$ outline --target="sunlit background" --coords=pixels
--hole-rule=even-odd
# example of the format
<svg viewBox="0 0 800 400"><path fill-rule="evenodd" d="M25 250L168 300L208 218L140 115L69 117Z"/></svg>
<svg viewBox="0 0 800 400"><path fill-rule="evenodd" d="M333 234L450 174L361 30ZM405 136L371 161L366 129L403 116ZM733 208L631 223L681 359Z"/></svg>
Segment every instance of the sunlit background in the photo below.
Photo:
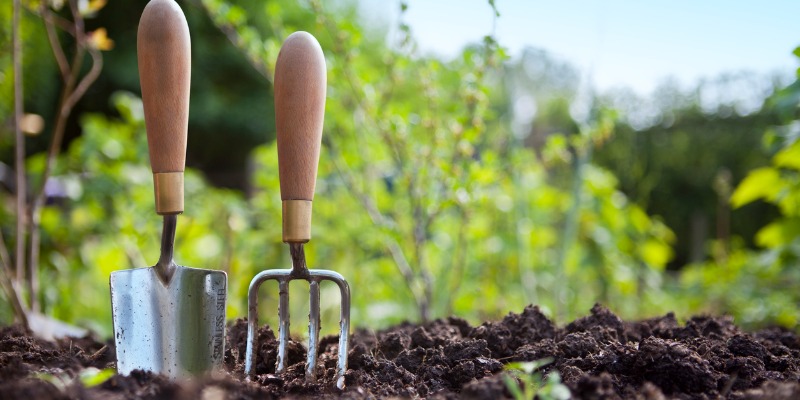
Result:
<svg viewBox="0 0 800 400"><path fill-rule="evenodd" d="M541 49L581 70L598 90L629 89L640 95L648 95L667 79L676 79L679 86L689 89L703 79L712 79L724 74L743 72L764 75L780 75L790 79L797 62L790 52L798 43L792 34L798 31L795 16L800 10L800 4L792 1L772 1L761 3L714 1L637 2L627 1L576 1L560 2L509 0L496 2L500 16L495 18L489 3L485 1L458 2L441 0L410 2L407 12L401 16L398 8L377 0L362 0L360 4L367 23L375 27L386 26L395 35L397 22L402 18L411 27L423 53L433 54L450 59L456 57L465 45L480 41L486 34L493 34L512 57L518 57L528 48Z"/></svg>

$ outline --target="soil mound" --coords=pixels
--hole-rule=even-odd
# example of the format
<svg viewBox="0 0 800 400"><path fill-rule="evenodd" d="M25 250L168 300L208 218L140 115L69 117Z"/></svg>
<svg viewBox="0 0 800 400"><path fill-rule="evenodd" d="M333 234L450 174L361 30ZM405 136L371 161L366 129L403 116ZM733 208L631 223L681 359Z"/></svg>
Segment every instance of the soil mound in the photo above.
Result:
<svg viewBox="0 0 800 400"><path fill-rule="evenodd" d="M325 337L321 342L317 384L304 383L305 349L300 342L290 342L287 372L281 375L274 374L277 344L275 333L267 326L260 328L255 379L247 380L243 374L247 323L240 319L229 324L224 372L191 381L173 382L154 374L136 372L127 377L116 375L95 384L79 377L89 369L114 368L113 342L98 342L91 337L53 342L40 341L16 326L0 328L0 398L7 399L252 399L275 398L386 398L491 399L512 398L503 380L504 367L508 362L554 359L540 371L545 374L557 371L576 399L714 399L800 399L800 339L792 332L775 328L753 333L742 332L728 317L694 317L681 327L673 314L637 322L626 322L598 304L586 315L559 329L537 307L529 306L519 314L511 313L500 321L483 323L475 328L460 318L448 318L420 325L406 323L381 331L353 331L345 391L334 389L337 337Z"/></svg>

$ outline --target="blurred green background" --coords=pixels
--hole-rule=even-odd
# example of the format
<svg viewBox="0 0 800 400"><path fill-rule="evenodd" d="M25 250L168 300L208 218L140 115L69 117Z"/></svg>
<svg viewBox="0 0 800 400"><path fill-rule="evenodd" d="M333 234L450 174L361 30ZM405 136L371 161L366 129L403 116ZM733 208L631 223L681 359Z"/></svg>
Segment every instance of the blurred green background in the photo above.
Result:
<svg viewBox="0 0 800 400"><path fill-rule="evenodd" d="M228 318L245 317L248 281L261 269L289 267L288 248L281 243L281 216L271 83L274 64L282 39L295 30L307 30L320 40L328 65L328 97L313 221L313 240L305 247L310 267L336 270L348 278L353 291L353 319L356 326L370 327L456 315L477 323L536 303L561 324L583 314L597 301L626 318L644 318L674 310L681 319L697 313L732 314L741 325L797 327L800 277L800 82L792 69L767 77L744 73L704 80L689 88L665 82L648 97L624 90L600 91L571 63L534 47L510 56L494 32L446 57L419 50L419 39L404 17L415 1L385 2L397 15L390 27L368 20L356 1L179 0L192 34L192 76L185 214L179 218L176 261L184 265L225 270L229 275ZM23 306L109 336L111 328L108 276L113 270L150 266L157 260L161 219L155 215L136 59L136 29L145 1L22 0L19 27L22 51L25 171L24 236L18 228L12 24L4 24L0 39L0 227L4 279L0 323L13 322L15 292ZM327 334L337 330L338 289L323 284L323 323ZM305 331L307 283L292 284L293 330ZM277 313L276 287L265 284L262 293L262 320L274 325ZM494 26L503 26L503 2L480 2ZM727 94L751 91L756 103L743 106ZM12 2L2 3L0 19L12 22ZM535 101L535 113L520 113L520 102Z"/></svg>

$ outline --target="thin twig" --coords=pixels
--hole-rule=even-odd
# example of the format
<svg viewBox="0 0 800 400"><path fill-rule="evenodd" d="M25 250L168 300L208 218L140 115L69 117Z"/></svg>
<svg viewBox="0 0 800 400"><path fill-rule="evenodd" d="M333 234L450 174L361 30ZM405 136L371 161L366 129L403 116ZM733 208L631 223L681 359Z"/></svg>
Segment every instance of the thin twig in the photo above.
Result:
<svg viewBox="0 0 800 400"><path fill-rule="evenodd" d="M70 34L71 36L76 37L76 32L73 24L68 20L58 15L48 11L48 18L50 18L52 23L60 29Z"/></svg>
<svg viewBox="0 0 800 400"><path fill-rule="evenodd" d="M430 318L430 305L433 294L433 279L428 269L425 254L425 245L427 241L427 232L423 232L424 218L424 212L421 205L421 195L417 193L415 183L418 179L417 173L413 173L408 181L408 193L409 201L412 207L413 233L413 243L414 255L417 266L417 270L423 287L423 291L422 302L420 302L418 311L423 322L428 322ZM417 171L416 167L412 167L412 171Z"/></svg>
<svg viewBox="0 0 800 400"><path fill-rule="evenodd" d="M44 1L41 3L39 12L42 17L46 30L48 39L62 77L62 80L66 81L70 74L69 64L68 63L63 49L61 45L54 27L55 23L48 6L48 2Z"/></svg>
<svg viewBox="0 0 800 400"><path fill-rule="evenodd" d="M273 83L274 77L273 73L263 61L249 53L247 50L244 50L245 44L243 39L236 29L236 27L229 23L221 22L216 18L214 13L209 9L204 0L198 0L196 1L215 25L226 37L236 49L240 50L254 69L271 83Z"/></svg>
<svg viewBox="0 0 800 400"><path fill-rule="evenodd" d="M2 264L2 283L6 293L6 295L13 308L16 319L25 329L29 329L29 325L25 308L24 303L17 284L12 280L13 274L11 269L10 256L7 250L6 244L1 229L0 232L0 264Z"/></svg>
<svg viewBox="0 0 800 400"><path fill-rule="evenodd" d="M12 33L13 37L14 89L15 162L16 218L16 266L16 282L23 282L25 273L25 257L27 226L25 207L27 202L26 195L27 189L25 171L25 141L21 127L21 122L23 114L22 51L19 29L20 0L14 0L13 4Z"/></svg>
<svg viewBox="0 0 800 400"><path fill-rule="evenodd" d="M447 316L453 313L453 302L460 288L467 259L466 255L469 247L466 243L466 234L469 218L466 211L462 207L458 207L460 214L460 222L458 230L457 239L454 249L454 254L450 268L447 269L445 276L439 277L447 284L450 276L454 277L453 278L446 293L448 293L446 306L445 307Z"/></svg>
<svg viewBox="0 0 800 400"><path fill-rule="evenodd" d="M88 50L93 62L91 69L82 79L67 100L66 105L70 111L99 76L103 66L103 60L99 50L89 47Z"/></svg>
<svg viewBox="0 0 800 400"><path fill-rule="evenodd" d="M91 355L90 354L89 359L93 361L98 359L98 358L106 353L108 349L108 345L105 345Z"/></svg>

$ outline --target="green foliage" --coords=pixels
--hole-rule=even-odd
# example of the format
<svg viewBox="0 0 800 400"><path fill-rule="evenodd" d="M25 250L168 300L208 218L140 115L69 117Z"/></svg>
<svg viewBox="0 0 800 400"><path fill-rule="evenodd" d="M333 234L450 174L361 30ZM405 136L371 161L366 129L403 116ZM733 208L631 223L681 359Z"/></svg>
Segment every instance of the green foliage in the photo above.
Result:
<svg viewBox="0 0 800 400"><path fill-rule="evenodd" d="M725 243L712 243L711 253L716 255L712 260L687 267L681 274L680 281L685 294L679 298L689 310L703 310L709 312L728 312L733 314L741 324L755 326L777 324L787 327L796 327L800 317L797 305L800 299L795 289L800 282L800 270L796 267L800 256L800 161L800 124L797 113L800 102L800 85L796 82L776 94L770 101L771 106L788 120L786 124L767 131L763 139L768 148L777 148L768 166L752 170L736 188L730 200L733 207L742 208L759 201L774 205L780 212L780 216L759 229L754 239L761 251L746 250L740 241L734 241L731 245L730 255L720 249Z"/></svg>
<svg viewBox="0 0 800 400"><path fill-rule="evenodd" d="M384 37L361 26L354 3L276 2L201 0L187 12L192 26L201 26L208 17L235 47L225 47L225 54L238 52L263 79L263 88L246 87L267 97L279 45L292 30L307 30L320 40L328 66L328 96L313 220L313 240L306 247L309 266L337 270L349 279L353 292L353 319L356 325L378 327L408 319L429 319L455 314L477 323L535 303L560 322L583 313L599 300L625 317L649 316L675 308L682 316L698 310L735 311L747 324L769 320L791 325L798 317L791 288L800 272L790 267L800 253L800 173L797 122L776 130L766 140L773 148L782 138L787 143L768 167L754 171L734 192L732 202L736 208L760 199L776 205L785 217L761 229L756 237L764 252L749 251L737 242L712 244L712 260L691 266L675 281L664 271L674 255L676 236L660 218L651 217L635 193L630 199L624 191L644 165L635 165L625 174L606 160L632 152L614 139L635 133L619 123L616 112L594 103L579 122L572 116L578 89L570 79L544 82L547 76L577 77L577 72L549 60L539 61L545 78L521 76L542 54L530 53L522 61L508 60L502 47L491 37L463 49L451 62L418 54L411 29L402 22L397 39L387 44ZM54 195L42 213L42 276L45 311L58 318L110 334L108 278L112 270L151 266L158 252L161 219L153 213L153 196L141 102L135 95L121 90L111 96L112 114L84 113L80 118L81 134L55 162ZM261 270L289 266L288 249L280 242L281 208L275 143L256 146L247 162L252 171L247 194L211 186L195 168L186 172L186 213L178 219L175 260L184 265L226 270L229 275L228 318L245 316L248 281ZM227 85L241 62L219 68L200 66L193 74L193 114L188 143L211 155L244 164L239 140L227 134L254 118L260 121L246 129L248 138L271 136L273 115L248 108L229 110L227 100L241 96L242 88ZM528 126L538 142L528 143L509 119L511 99L547 85L560 94L541 103L539 117ZM647 160L668 169L680 165L671 152L654 150L664 137L680 150L703 152L693 140L697 133L675 121L673 131L657 125L645 133L654 140ZM544 364L520 364L515 386L524 398L561 398L557 373L545 379L533 372ZM335 287L322 285L324 334L337 331L338 295ZM267 284L262 292L262 321L275 324L276 291ZM3 192L0 213L4 235L13 227L13 200ZM297 294L292 304L293 326L303 328L307 299ZM43 154L28 157L28 169L36 175L45 167ZM210 35L210 45L193 47L206 57L221 45ZM656 196L657 176L647 176L645 196ZM194 43L203 43L209 33L199 28L192 31ZM130 65L114 79L136 81ZM774 101L784 106L796 99L790 90ZM215 125L229 111L236 123ZM709 190L706 177L688 176ZM252 93L246 96L252 104L264 100ZM291 292L301 294L307 289L300 283ZM228 74L219 82L206 82L219 74ZM207 141L209 129L216 132L215 141ZM791 107L780 115L796 116ZM401 12L414 5L402 1ZM711 162L698 154L697 163ZM196 134L199 124L210 128Z"/></svg>
<svg viewBox="0 0 800 400"><path fill-rule="evenodd" d="M660 88L653 97L665 104L651 105L643 99L633 103L628 114L655 114L646 124L629 115L625 124L619 124L613 138L596 153L596 162L612 171L619 178L622 191L651 215L658 215L678 236L674 245L675 257L670 268L677 269L691 262L702 261L705 257L705 242L718 236L738 236L744 239L744 244L751 248L760 222L774 217L774 208L762 203L732 211L730 227L722 226L717 218L728 195L718 191L714 184L721 179L728 185L736 185L753 169L766 165L769 157L755 150L761 145L761 133L778 122L773 109L768 107L751 110L735 104L722 103L713 108L703 103L704 93L724 92L737 85L756 86L751 76L702 83L692 92L685 93L668 84ZM754 89L749 95L756 96Z"/></svg>
<svg viewBox="0 0 800 400"><path fill-rule="evenodd" d="M561 383L560 376L558 371L552 371L544 379L539 371L543 367L551 363L553 359L544 359L531 362L520 362L510 363L505 366L506 374L503 375L503 379L506 386L516 400L531 400L535 399L544 400L566 400L572 397L568 387Z"/></svg>
<svg viewBox="0 0 800 400"><path fill-rule="evenodd" d="M790 328L796 327L800 317L796 306L798 299L794 289L800 280L797 268L792 268L797 263L787 265L786 260L778 260L782 256L776 251L769 250L760 252L743 249L741 245L736 243L725 259L718 258L707 262L689 265L680 274L679 287L674 290L673 306L682 314L702 312L713 314L725 313L734 316L737 324L747 327L761 327L767 325L778 325ZM711 247L718 247L720 243L714 243Z"/></svg>

